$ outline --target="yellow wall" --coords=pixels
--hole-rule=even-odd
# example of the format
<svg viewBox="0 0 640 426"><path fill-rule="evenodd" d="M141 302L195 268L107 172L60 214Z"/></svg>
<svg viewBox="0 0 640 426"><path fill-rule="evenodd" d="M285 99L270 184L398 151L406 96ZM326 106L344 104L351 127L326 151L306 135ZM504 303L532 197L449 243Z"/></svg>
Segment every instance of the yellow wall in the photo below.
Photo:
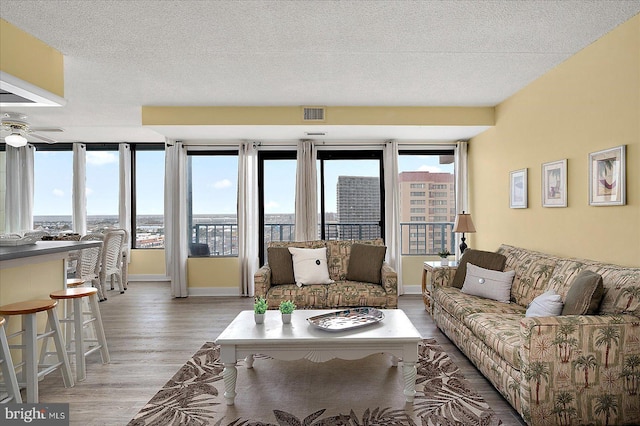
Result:
<svg viewBox="0 0 640 426"><path fill-rule="evenodd" d="M131 251L131 260L128 271L129 275L166 275L165 262L165 251L161 249L135 249Z"/></svg>
<svg viewBox="0 0 640 426"><path fill-rule="evenodd" d="M594 259L632 266L640 266L640 14L569 59L496 107L496 126L471 140L469 146L470 208L477 231L471 239L475 248L495 250L501 242L558 255ZM589 207L588 186L588 153L620 145L627 146L626 182L627 186L627 206ZM541 208L541 163L567 158L568 162L568 208ZM509 171L528 168L528 209L509 209Z"/></svg>
<svg viewBox="0 0 640 426"><path fill-rule="evenodd" d="M240 278L238 257L221 257L216 259L206 258L190 258L187 265L188 283L189 288L197 288L209 287L224 288L239 288Z"/></svg>
<svg viewBox="0 0 640 426"><path fill-rule="evenodd" d="M0 18L0 70L61 97L64 97L64 59L62 54L34 37Z"/></svg>

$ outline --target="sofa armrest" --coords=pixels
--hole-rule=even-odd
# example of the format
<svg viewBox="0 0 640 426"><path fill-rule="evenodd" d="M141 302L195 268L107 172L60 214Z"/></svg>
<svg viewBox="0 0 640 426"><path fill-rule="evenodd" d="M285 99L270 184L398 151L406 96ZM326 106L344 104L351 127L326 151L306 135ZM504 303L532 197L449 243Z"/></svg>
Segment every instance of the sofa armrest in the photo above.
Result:
<svg viewBox="0 0 640 426"><path fill-rule="evenodd" d="M397 273L387 262L383 262L381 273L381 277L382 285L388 295L397 295Z"/></svg>
<svg viewBox="0 0 640 426"><path fill-rule="evenodd" d="M267 293L271 285L271 270L268 264L263 266L259 270L255 272L254 277L254 293L256 298L261 297L266 299Z"/></svg>
<svg viewBox="0 0 640 426"><path fill-rule="evenodd" d="M578 390L570 405L575 408L592 404L588 395L610 394L612 388L620 388L615 394L620 398L619 407L623 406L637 397L638 388L637 373L640 354L640 318L632 315L577 315L575 316L527 317L520 320L520 329L521 343L519 350L521 362L521 371L520 392L522 411L531 415L531 420L524 419L530 424L537 424L543 420L540 416L544 409L553 410L569 390ZM582 418L577 423L586 422L587 418Z"/></svg>
<svg viewBox="0 0 640 426"><path fill-rule="evenodd" d="M437 268L432 272L433 274L432 284L435 286L449 287L453 286L454 277L456 273L456 268L443 267L441 268Z"/></svg>

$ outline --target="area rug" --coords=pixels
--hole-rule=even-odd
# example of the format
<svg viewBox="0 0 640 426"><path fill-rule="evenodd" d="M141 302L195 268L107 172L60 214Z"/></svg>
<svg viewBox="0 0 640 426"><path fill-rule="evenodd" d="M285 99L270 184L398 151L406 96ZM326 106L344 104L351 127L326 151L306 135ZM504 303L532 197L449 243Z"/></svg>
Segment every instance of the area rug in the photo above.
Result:
<svg viewBox="0 0 640 426"><path fill-rule="evenodd" d="M373 355L361 360L350 361L337 359L318 364L307 360L283 361L257 356L252 369L245 368L242 360L238 364L237 395L233 406L225 405L224 397L223 366L219 359L219 347L213 343L206 343L139 412L130 422L128 426L155 425L211 425L222 426L277 425L281 426L378 425L502 425L501 421L482 398L474 391L449 357L432 338L421 342L417 367L416 396L413 404L406 404L402 393L403 383L401 367L392 366L389 356L382 354Z"/></svg>

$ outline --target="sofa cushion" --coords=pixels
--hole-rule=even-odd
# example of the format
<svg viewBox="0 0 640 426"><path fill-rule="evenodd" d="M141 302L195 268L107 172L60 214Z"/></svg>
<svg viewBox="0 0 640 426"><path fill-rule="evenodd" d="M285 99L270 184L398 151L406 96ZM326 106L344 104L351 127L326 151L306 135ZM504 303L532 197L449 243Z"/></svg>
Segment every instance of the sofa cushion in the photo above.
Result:
<svg viewBox="0 0 640 426"><path fill-rule="evenodd" d="M327 285L307 285L299 287L295 284L282 284L284 285L273 286L269 288L266 298L270 309L277 309L279 305L282 301L291 300L299 307L310 308L327 308Z"/></svg>
<svg viewBox="0 0 640 426"><path fill-rule="evenodd" d="M438 304L444 310L464 324L466 317L472 314L477 313L517 314L524 318L525 308L515 304L507 304L493 300L465 294L459 289L451 287L442 287L438 286L433 289L432 296L435 304Z"/></svg>
<svg viewBox="0 0 640 426"><path fill-rule="evenodd" d="M288 249L283 247L270 247L267 249L268 257L268 263L271 270L271 284L273 285L290 284L295 283L295 278L293 266L292 256Z"/></svg>
<svg viewBox="0 0 640 426"><path fill-rule="evenodd" d="M378 284L350 281L338 281L327 286L327 303L329 308L346 307L359 307L372 306L384 308L387 307L387 296L386 292L382 286Z"/></svg>
<svg viewBox="0 0 640 426"><path fill-rule="evenodd" d="M326 247L315 249L308 249L289 247L288 249L292 255L295 283L300 287L304 285L321 284L329 284L333 282L329 277L326 252Z"/></svg>
<svg viewBox="0 0 640 426"><path fill-rule="evenodd" d="M451 285L457 288L462 288L466 275L466 267L467 263L471 263L475 265L486 269L498 271L503 271L505 266L506 258L504 255L492 252L470 249L466 249L460 261Z"/></svg>
<svg viewBox="0 0 640 426"><path fill-rule="evenodd" d="M583 270L576 278L568 292L565 299L562 315L592 315L598 312L598 308L602 299L604 291L602 277L600 275L588 270Z"/></svg>
<svg viewBox="0 0 640 426"><path fill-rule="evenodd" d="M524 307L528 306L534 298L547 291L550 287L550 279L554 272L556 264L557 258L551 256L530 254L520 259L515 266L515 275L511 293L511 297L512 301Z"/></svg>
<svg viewBox="0 0 640 426"><path fill-rule="evenodd" d="M331 240L326 242L328 262L330 278L335 281L343 281L347 279L347 272L352 244L362 244L383 246L383 239L374 239L372 240L356 240L352 241L348 240Z"/></svg>
<svg viewBox="0 0 640 426"><path fill-rule="evenodd" d="M492 349L514 369L519 370L521 365L519 351L522 341L520 334L520 320L523 316L521 312L514 313L477 313L468 315L465 319L465 324L471 331L475 337L485 343L488 347ZM462 332L469 333L466 330Z"/></svg>
<svg viewBox="0 0 640 426"><path fill-rule="evenodd" d="M528 306L525 317L538 317L555 316L560 315L563 309L563 303L560 295L555 292L555 290L550 290L535 298Z"/></svg>
<svg viewBox="0 0 640 426"><path fill-rule="evenodd" d="M386 246L381 246L358 244L353 244L351 248L347 273L346 280L379 284L381 281L381 270L386 252Z"/></svg>
<svg viewBox="0 0 640 426"><path fill-rule="evenodd" d="M601 302L598 313L603 314L631 314L640 317L640 268L626 267L596 262L587 265L587 269L592 271L602 276L604 291L604 295Z"/></svg>
<svg viewBox="0 0 640 426"><path fill-rule="evenodd" d="M491 299L505 303L510 303L510 296L511 288L515 272L511 271L503 272L482 268L471 263L467 263L467 270L465 280L461 292L468 294Z"/></svg>

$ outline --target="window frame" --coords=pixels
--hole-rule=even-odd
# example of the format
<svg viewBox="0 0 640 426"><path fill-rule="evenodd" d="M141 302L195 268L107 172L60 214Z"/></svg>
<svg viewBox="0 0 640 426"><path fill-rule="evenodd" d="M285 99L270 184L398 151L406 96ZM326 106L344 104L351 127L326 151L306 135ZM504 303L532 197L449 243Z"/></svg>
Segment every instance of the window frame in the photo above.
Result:
<svg viewBox="0 0 640 426"><path fill-rule="evenodd" d="M137 153L145 151L165 151L165 143L130 143L131 157L131 204L130 227L131 231L130 240L131 249L140 249L136 246L137 240L137 184L136 180L137 174ZM164 250L166 247L151 247L143 249L147 250ZM164 218L164 211L163 214L163 223L165 223Z"/></svg>

